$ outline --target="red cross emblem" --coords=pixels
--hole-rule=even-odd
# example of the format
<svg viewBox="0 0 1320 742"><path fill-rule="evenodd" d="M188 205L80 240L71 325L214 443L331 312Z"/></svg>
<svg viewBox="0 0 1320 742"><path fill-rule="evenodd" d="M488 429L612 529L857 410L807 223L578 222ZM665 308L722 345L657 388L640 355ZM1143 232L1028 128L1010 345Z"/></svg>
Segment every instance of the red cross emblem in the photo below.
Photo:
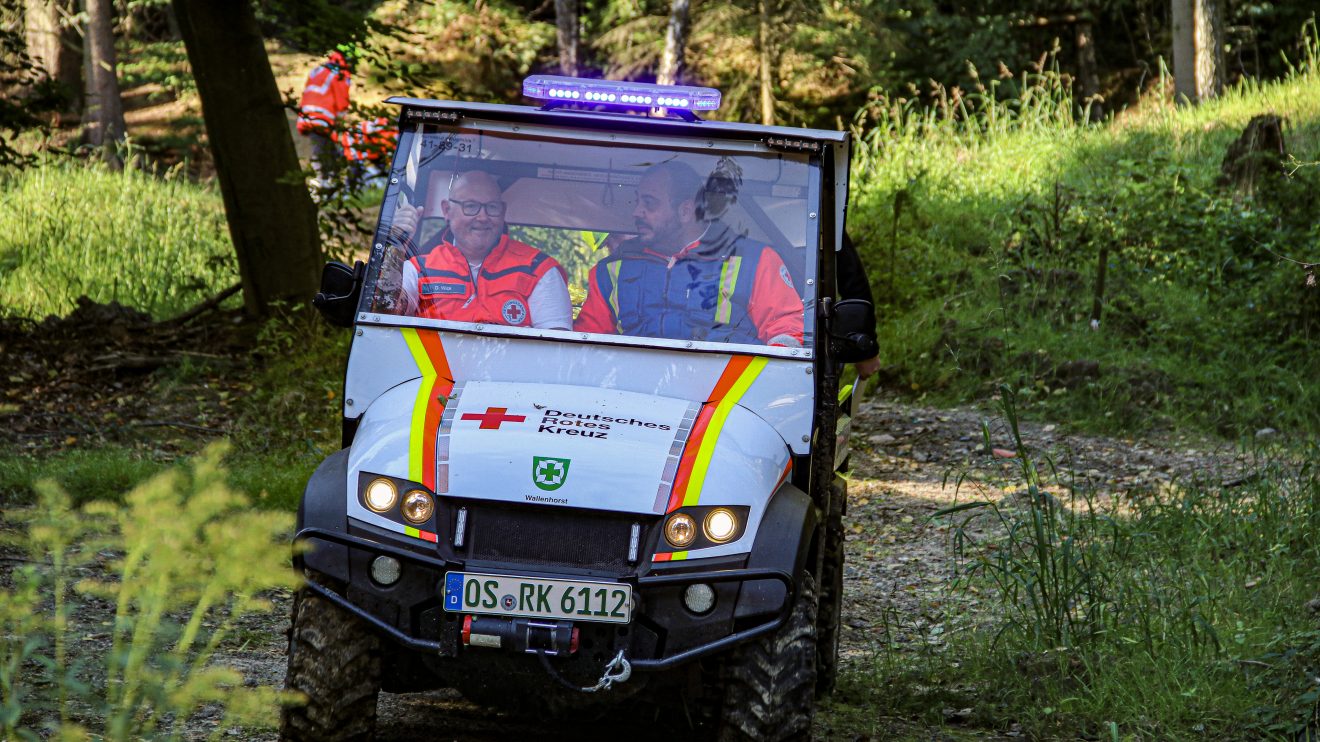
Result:
<svg viewBox="0 0 1320 742"><path fill-rule="evenodd" d="M465 413L461 416L461 420L481 420L480 429L498 429L503 422L522 422L526 420L526 415L506 415L507 408L501 407L488 407L485 413Z"/></svg>

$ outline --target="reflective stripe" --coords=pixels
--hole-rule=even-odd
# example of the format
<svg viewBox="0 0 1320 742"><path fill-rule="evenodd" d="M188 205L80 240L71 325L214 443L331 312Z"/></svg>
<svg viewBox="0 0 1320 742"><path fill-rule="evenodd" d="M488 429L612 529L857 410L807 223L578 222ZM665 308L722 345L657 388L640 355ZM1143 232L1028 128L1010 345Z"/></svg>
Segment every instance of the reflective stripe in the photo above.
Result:
<svg viewBox="0 0 1320 742"><path fill-rule="evenodd" d="M309 104L301 105L300 107L301 112L305 115L309 113L319 112L325 114L329 119L333 119L335 115L333 112L323 107Z"/></svg>
<svg viewBox="0 0 1320 742"><path fill-rule="evenodd" d="M609 273L611 284L609 295L609 304L614 317L616 332L623 333L622 326L619 316L618 296L619 288L619 274L622 264L622 260L614 260L607 264L607 272Z"/></svg>
<svg viewBox="0 0 1320 742"><path fill-rule="evenodd" d="M738 256L733 256L724 261L721 271L719 286L719 297L716 308L715 319L716 324L728 324L731 318L732 310L732 297L736 288L742 257Z"/></svg>
<svg viewBox="0 0 1320 742"><path fill-rule="evenodd" d="M326 66L321 66L309 73L308 80L303 92L323 93L329 90L335 79L335 75ZM326 75L323 82L318 84L313 82L318 73L324 71L331 73Z"/></svg>
<svg viewBox="0 0 1320 742"><path fill-rule="evenodd" d="M408 328L400 331L422 376L412 415L410 427L408 466L409 478L434 491L436 480L436 437L445 403L453 387L452 375L438 333Z"/></svg>
<svg viewBox="0 0 1320 742"><path fill-rule="evenodd" d="M765 356L752 359L727 394L716 407L698 451L687 490L683 501L684 507L698 504L713 452L726 419L733 408L750 387L767 363Z"/></svg>
<svg viewBox="0 0 1320 742"><path fill-rule="evenodd" d="M673 485L667 511L671 512L680 507L698 504L713 451L725 420L730 412L754 381L766 364L766 357L754 358L747 356L732 356L697 417L685 445Z"/></svg>

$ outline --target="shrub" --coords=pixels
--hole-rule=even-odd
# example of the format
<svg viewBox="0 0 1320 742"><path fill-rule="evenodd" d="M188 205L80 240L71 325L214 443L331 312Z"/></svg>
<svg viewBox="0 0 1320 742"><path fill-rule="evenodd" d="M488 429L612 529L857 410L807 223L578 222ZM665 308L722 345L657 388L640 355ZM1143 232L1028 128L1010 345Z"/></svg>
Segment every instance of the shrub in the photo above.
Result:
<svg viewBox="0 0 1320 742"><path fill-rule="evenodd" d="M225 447L215 444L198 457L187 476L175 470L162 473L129 492L123 506L98 501L75 510L67 493L51 483L42 484L38 507L14 514L27 528L18 538L30 562L13 574L13 585L0 596L0 726L5 738L35 738L41 730L31 726L39 720L63 738L78 738L94 728L103 739L179 738L187 719L205 706L220 707L223 725L273 727L284 692L269 687L245 686L238 671L215 663L216 653L244 615L270 611L269 591L296 587L296 578L289 564L285 536L292 526L291 516L251 509L246 498L227 488L219 462ZM71 636L84 633L99 599L115 607L109 635L111 646L100 665L72 650ZM103 554L113 554L108 579L74 577L97 564Z"/></svg>

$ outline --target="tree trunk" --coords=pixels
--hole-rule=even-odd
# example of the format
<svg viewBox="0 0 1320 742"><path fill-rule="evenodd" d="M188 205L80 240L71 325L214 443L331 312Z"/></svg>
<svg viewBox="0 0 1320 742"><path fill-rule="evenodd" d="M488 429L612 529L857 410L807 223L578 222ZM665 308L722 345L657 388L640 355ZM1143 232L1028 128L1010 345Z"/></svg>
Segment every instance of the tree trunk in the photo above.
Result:
<svg viewBox="0 0 1320 742"><path fill-rule="evenodd" d="M84 140L89 144L103 149L106 161L116 167L120 165L116 147L125 137L126 128L117 77L117 62L112 28L113 22L113 0L86 0L87 23L85 36L86 42L85 66L86 76L86 95L84 117Z"/></svg>
<svg viewBox="0 0 1320 742"><path fill-rule="evenodd" d="M172 0L202 104L205 124L238 261L247 313L264 317L276 301L306 302L317 289L321 258L315 206L302 180L294 143L252 6L248 0Z"/></svg>
<svg viewBox="0 0 1320 742"><path fill-rule="evenodd" d="M579 31L578 0L555 0L555 4L557 31L557 40L561 73L570 76L576 76L578 72Z"/></svg>
<svg viewBox="0 0 1320 742"><path fill-rule="evenodd" d="M76 111L80 108L83 89L82 66L82 45L76 30L70 22L61 22L73 17L76 11L71 0L26 0L24 13L25 37L29 56L49 80L53 81L67 97L69 104L66 110Z"/></svg>
<svg viewBox="0 0 1320 742"><path fill-rule="evenodd" d="M680 84L685 76L685 53L690 21L690 0L672 0L665 47L657 77L657 83L664 85Z"/></svg>
<svg viewBox="0 0 1320 742"><path fill-rule="evenodd" d="M1221 41L1222 17L1220 0L1171 0L1175 97L1193 103L1199 103L1217 96L1222 89L1225 64Z"/></svg>
<svg viewBox="0 0 1320 742"><path fill-rule="evenodd" d="M1089 121L1094 122L1102 120L1104 116L1103 99L1101 95L1094 39L1091 22L1080 19L1075 25L1075 32L1078 55L1078 75L1083 103L1089 112Z"/></svg>
<svg viewBox="0 0 1320 742"><path fill-rule="evenodd" d="M769 0L758 0L758 41L759 51L761 124L770 125L774 124L774 105L771 43L769 21Z"/></svg>

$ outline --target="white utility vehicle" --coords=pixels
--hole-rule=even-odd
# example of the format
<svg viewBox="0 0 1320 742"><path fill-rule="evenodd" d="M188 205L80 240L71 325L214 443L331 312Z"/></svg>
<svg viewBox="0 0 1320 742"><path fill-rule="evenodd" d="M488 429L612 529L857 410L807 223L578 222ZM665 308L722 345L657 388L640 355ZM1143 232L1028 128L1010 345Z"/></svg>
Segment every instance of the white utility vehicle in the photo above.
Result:
<svg viewBox="0 0 1320 742"><path fill-rule="evenodd" d="M536 107L398 98L400 138L368 264L327 266L317 307L353 334L343 393L343 449L327 458L309 481L298 515L296 560L308 583L296 596L286 685L307 695L308 704L285 710L281 734L304 741L371 736L378 693L455 688L477 703L562 713L603 704L658 703L684 707L696 737L765 740L809 737L815 696L832 688L836 670L843 551L842 536L850 394L838 382L844 363L870 356L863 330L875 324L869 302L835 300L835 255L843 240L850 144L846 133L704 121L696 114L719 107L718 91L536 75L523 85ZM523 259L446 268L444 247L469 231L524 250ZM701 237L679 247L662 211ZM497 195L465 201L459 188L476 183ZM674 200L653 202L658 173Z"/></svg>

